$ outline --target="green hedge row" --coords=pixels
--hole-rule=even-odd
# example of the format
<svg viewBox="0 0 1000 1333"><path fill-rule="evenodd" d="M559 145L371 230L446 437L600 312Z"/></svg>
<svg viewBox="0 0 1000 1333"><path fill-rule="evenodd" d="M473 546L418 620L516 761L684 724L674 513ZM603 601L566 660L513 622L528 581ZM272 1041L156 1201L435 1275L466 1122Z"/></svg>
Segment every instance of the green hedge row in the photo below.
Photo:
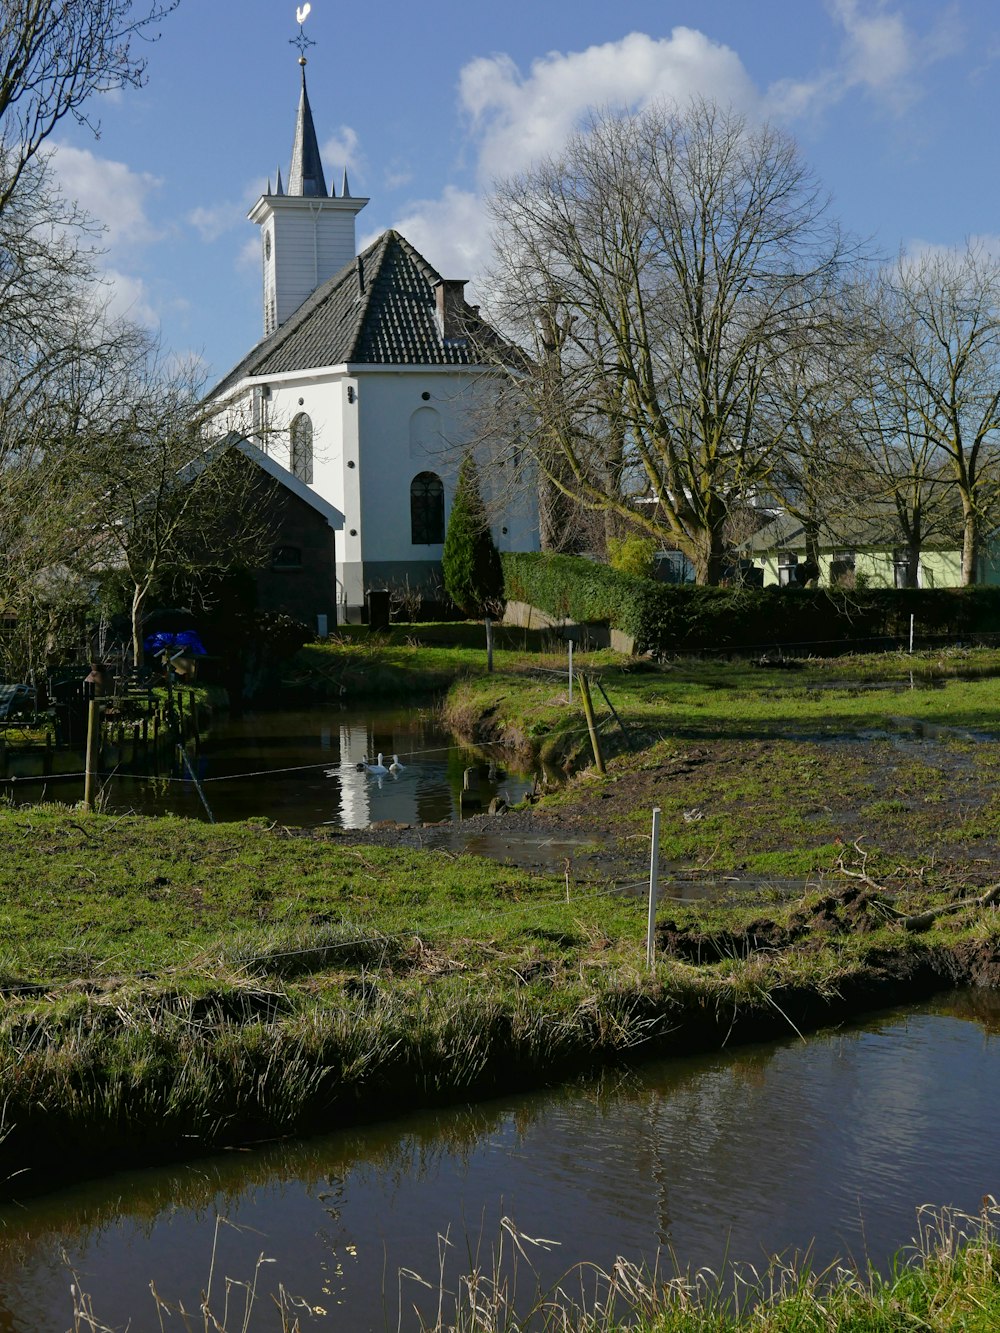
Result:
<svg viewBox="0 0 1000 1333"><path fill-rule="evenodd" d="M531 604L553 616L581 622L605 623L635 637L637 649L661 652L858 644L887 639L906 640L913 615L915 637L961 640L1000 632L1000 588L831 590L799 588L706 588L665 584L624 574L584 558L538 553L504 553L505 598Z"/></svg>

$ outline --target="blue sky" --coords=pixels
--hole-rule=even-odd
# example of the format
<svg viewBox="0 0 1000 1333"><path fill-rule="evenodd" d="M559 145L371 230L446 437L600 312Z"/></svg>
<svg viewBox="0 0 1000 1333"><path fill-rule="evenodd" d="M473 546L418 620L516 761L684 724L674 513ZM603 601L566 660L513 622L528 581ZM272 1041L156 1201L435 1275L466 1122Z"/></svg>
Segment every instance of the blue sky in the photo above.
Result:
<svg viewBox="0 0 1000 1333"><path fill-rule="evenodd" d="M509 0L493 5L427 0L419 5L390 0L366 7L314 0L304 30L316 44L308 51L309 92L329 182L349 167L352 191L372 199L358 219L359 244L396 225L446 277L476 278L489 256L489 237L481 202L494 178L526 167L535 154L554 152L590 104L642 105L656 97L707 95L786 128L831 196L836 216L890 257L900 248L960 245L970 235L1000 249L1000 7L995 0L688 0ZM148 55L148 86L105 97L87 109L102 127L97 141L85 128L64 121L54 136L56 166L64 189L106 225L103 261L117 308L160 331L168 352L202 358L209 379L219 376L261 337L258 231L245 215L279 165L287 176L299 85L296 0L182 0Z"/></svg>

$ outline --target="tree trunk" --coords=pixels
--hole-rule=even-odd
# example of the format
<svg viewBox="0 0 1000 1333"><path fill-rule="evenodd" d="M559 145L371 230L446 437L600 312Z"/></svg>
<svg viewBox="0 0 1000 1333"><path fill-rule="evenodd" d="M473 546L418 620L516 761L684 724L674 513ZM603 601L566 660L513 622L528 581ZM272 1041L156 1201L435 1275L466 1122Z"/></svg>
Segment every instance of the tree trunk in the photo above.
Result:
<svg viewBox="0 0 1000 1333"><path fill-rule="evenodd" d="M974 509L967 504L964 509L962 565L962 586L970 586L976 582L977 574L979 537L977 516Z"/></svg>
<svg viewBox="0 0 1000 1333"><path fill-rule="evenodd" d="M701 533L697 549L692 559L696 584L703 586L719 586L726 572L728 561L727 547L720 522L717 529L708 529Z"/></svg>
<svg viewBox="0 0 1000 1333"><path fill-rule="evenodd" d="M137 670L143 665L142 615L148 589L136 584L133 590L131 613L131 623L133 658L133 665Z"/></svg>
<svg viewBox="0 0 1000 1333"><path fill-rule="evenodd" d="M921 541L918 537L913 539L907 544L906 551L905 588L917 588L919 584L919 566L921 550Z"/></svg>

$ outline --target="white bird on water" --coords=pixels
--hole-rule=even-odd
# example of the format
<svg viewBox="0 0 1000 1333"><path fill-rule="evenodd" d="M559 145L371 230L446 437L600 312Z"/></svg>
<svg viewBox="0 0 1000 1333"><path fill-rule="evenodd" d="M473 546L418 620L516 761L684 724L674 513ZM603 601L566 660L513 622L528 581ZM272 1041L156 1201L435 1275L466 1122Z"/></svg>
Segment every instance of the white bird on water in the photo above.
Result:
<svg viewBox="0 0 1000 1333"><path fill-rule="evenodd" d="M388 773L389 769L383 764L383 754L380 752L377 757L377 762L373 765L366 765L368 773L378 776L382 776Z"/></svg>
<svg viewBox="0 0 1000 1333"><path fill-rule="evenodd" d="M391 763L388 768L389 773L398 773L404 771L405 767L400 761L398 754L393 754Z"/></svg>

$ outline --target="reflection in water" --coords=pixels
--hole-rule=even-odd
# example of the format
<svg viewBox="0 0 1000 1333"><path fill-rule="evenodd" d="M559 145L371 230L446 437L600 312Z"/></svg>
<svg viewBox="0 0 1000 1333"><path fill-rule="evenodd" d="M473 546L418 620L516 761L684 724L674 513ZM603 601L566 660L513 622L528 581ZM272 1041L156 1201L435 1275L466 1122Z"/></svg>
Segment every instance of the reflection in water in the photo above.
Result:
<svg viewBox="0 0 1000 1333"><path fill-rule="evenodd" d="M415 825L457 819L464 768L480 766L484 804L500 792L513 804L532 788L534 774L501 772L461 746L437 722L433 711L408 708L353 710L327 706L304 711L251 714L239 719L219 715L192 763L217 821L263 817L294 826L332 825L354 830L384 819ZM105 809L153 814L172 813L200 819L205 815L197 789L182 769L171 767L164 755L162 771L152 777L134 767L128 742L119 751L111 745L104 761L111 775L102 786ZM82 778L45 780L40 777L42 758L12 756L11 767L18 780L14 798L32 803L42 796L70 803L82 798ZM399 755L405 769L378 777L356 767L367 758L371 762L378 753ZM78 773L82 766L79 755L59 752L56 765L65 773Z"/></svg>
<svg viewBox="0 0 1000 1333"><path fill-rule="evenodd" d="M261 1250L278 1261L265 1277L339 1316L336 1326L354 1329L396 1326L398 1269L415 1268L436 1284L438 1235L449 1234L453 1247L450 1286L482 1239L485 1259L506 1214L529 1234L558 1239L560 1248L534 1257L546 1284L585 1259L608 1267L617 1255L649 1260L668 1248L682 1265L719 1267L813 1248L818 1265L838 1255L881 1262L915 1233L915 1208L927 1202L975 1210L983 1193L1000 1193L991 1135L1000 1088L997 997L977 991L810 1039L652 1065L594 1082L463 1110L429 1113L297 1144L280 1144L163 1170L129 1173L0 1212L5 1238L0 1254L0 1331L65 1327L70 1307L61 1247L69 1253L102 1318L140 1330L157 1327L146 1284L194 1305L206 1278L217 1213L247 1231L223 1228L216 1271L248 1277ZM436 1297L410 1282L404 1293L404 1310L420 1299L432 1310ZM270 1327L270 1306L264 1301L258 1327Z"/></svg>

